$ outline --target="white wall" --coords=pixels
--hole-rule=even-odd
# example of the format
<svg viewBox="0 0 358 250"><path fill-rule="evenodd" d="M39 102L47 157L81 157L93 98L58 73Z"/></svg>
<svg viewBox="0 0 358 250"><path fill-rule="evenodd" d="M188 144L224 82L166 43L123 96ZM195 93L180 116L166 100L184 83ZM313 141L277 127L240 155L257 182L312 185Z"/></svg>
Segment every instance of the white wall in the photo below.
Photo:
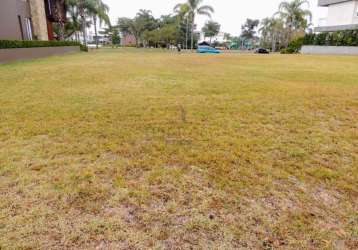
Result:
<svg viewBox="0 0 358 250"><path fill-rule="evenodd" d="M330 5L328 8L328 14L326 20L325 25L330 26L344 25L353 24L358 24L358 14L357 16L358 8L358 0L354 0L354 1L345 2L337 4Z"/></svg>
<svg viewBox="0 0 358 250"><path fill-rule="evenodd" d="M225 33L223 32L218 32L220 33L216 36L211 38L211 42L217 42L221 43L226 42L225 37ZM207 41L208 43L210 40L210 38L209 37L205 37L205 36L204 32L200 32L200 35L199 42Z"/></svg>

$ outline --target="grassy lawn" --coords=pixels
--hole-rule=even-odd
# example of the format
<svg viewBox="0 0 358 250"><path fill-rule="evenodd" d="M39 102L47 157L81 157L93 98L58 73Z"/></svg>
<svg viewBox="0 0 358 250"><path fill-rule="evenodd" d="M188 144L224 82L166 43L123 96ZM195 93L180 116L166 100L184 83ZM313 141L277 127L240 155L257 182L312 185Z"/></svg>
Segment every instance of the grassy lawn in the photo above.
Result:
<svg viewBox="0 0 358 250"><path fill-rule="evenodd" d="M65 248L98 249L281 249L358 249L358 57L328 56L223 54L216 55L182 54L137 50L107 50L97 52L76 54L11 64L0 65L0 249L61 249Z"/></svg>

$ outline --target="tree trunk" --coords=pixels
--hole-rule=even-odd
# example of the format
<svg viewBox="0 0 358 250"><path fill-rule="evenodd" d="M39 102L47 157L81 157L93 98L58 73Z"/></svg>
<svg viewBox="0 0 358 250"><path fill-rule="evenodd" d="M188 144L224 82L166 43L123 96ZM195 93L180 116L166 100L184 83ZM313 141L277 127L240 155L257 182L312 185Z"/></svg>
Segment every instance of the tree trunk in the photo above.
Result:
<svg viewBox="0 0 358 250"><path fill-rule="evenodd" d="M275 35L273 35L272 38L272 52L275 52L276 50L276 42Z"/></svg>
<svg viewBox="0 0 358 250"><path fill-rule="evenodd" d="M194 46L194 21L195 19L193 14L192 18L192 22L191 26L192 24L191 29L191 50L193 50Z"/></svg>
<svg viewBox="0 0 358 250"><path fill-rule="evenodd" d="M136 48L139 48L139 35L135 35L136 43Z"/></svg>
<svg viewBox="0 0 358 250"><path fill-rule="evenodd" d="M84 45L87 46L87 39L86 24L85 17L81 15L82 22L82 26L83 40Z"/></svg>
<svg viewBox="0 0 358 250"><path fill-rule="evenodd" d="M94 24L95 35L96 49L98 49L99 45L97 30L97 17L95 16L93 16L93 20Z"/></svg>
<svg viewBox="0 0 358 250"><path fill-rule="evenodd" d="M187 16L186 21L186 31L185 46L186 51L188 48L188 40L189 26L189 16Z"/></svg>

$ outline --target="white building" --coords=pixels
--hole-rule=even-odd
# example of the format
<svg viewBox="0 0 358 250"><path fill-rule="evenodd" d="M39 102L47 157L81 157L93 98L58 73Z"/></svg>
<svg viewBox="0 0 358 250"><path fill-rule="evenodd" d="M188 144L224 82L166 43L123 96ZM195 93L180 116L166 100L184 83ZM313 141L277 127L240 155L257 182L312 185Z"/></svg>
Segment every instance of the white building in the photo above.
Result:
<svg viewBox="0 0 358 250"><path fill-rule="evenodd" d="M318 6L327 8L327 17L320 19L318 27L314 28L316 32L326 32L344 30L349 30L358 29L358 0L318 0Z"/></svg>
<svg viewBox="0 0 358 250"><path fill-rule="evenodd" d="M211 38L211 43L215 43L215 42L219 43L223 43L227 42L225 35L225 33L223 32L219 32L216 36ZM200 32L200 35L199 42L205 42L203 41L209 42L210 40L210 38L209 37L205 37L205 33L204 32Z"/></svg>

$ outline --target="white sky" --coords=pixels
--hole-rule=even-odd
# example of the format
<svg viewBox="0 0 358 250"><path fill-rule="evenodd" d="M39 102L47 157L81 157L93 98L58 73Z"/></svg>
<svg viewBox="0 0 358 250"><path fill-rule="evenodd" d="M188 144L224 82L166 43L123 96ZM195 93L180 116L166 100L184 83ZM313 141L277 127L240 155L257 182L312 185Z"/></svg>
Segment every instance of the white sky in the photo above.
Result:
<svg viewBox="0 0 358 250"><path fill-rule="evenodd" d="M271 16L277 11L279 3L283 0L204 0L204 4L214 6L215 12L212 18L215 21L219 22L221 25L221 31L230 33L233 35L239 35L241 30L241 25L245 22L246 18L260 19L260 20L266 17ZM165 14L173 13L173 7L178 3L185 2L185 0L156 0L152 1L146 0L132 0L128 1L114 0L103 0L110 8L110 16L113 23L115 23L118 17L128 17L133 18L139 9L145 9L152 10L154 16L157 18ZM310 0L310 9L313 13L313 23L317 24L319 18L324 17L325 9L317 7L318 0ZM207 19L206 17L199 17L197 21L199 30Z"/></svg>

